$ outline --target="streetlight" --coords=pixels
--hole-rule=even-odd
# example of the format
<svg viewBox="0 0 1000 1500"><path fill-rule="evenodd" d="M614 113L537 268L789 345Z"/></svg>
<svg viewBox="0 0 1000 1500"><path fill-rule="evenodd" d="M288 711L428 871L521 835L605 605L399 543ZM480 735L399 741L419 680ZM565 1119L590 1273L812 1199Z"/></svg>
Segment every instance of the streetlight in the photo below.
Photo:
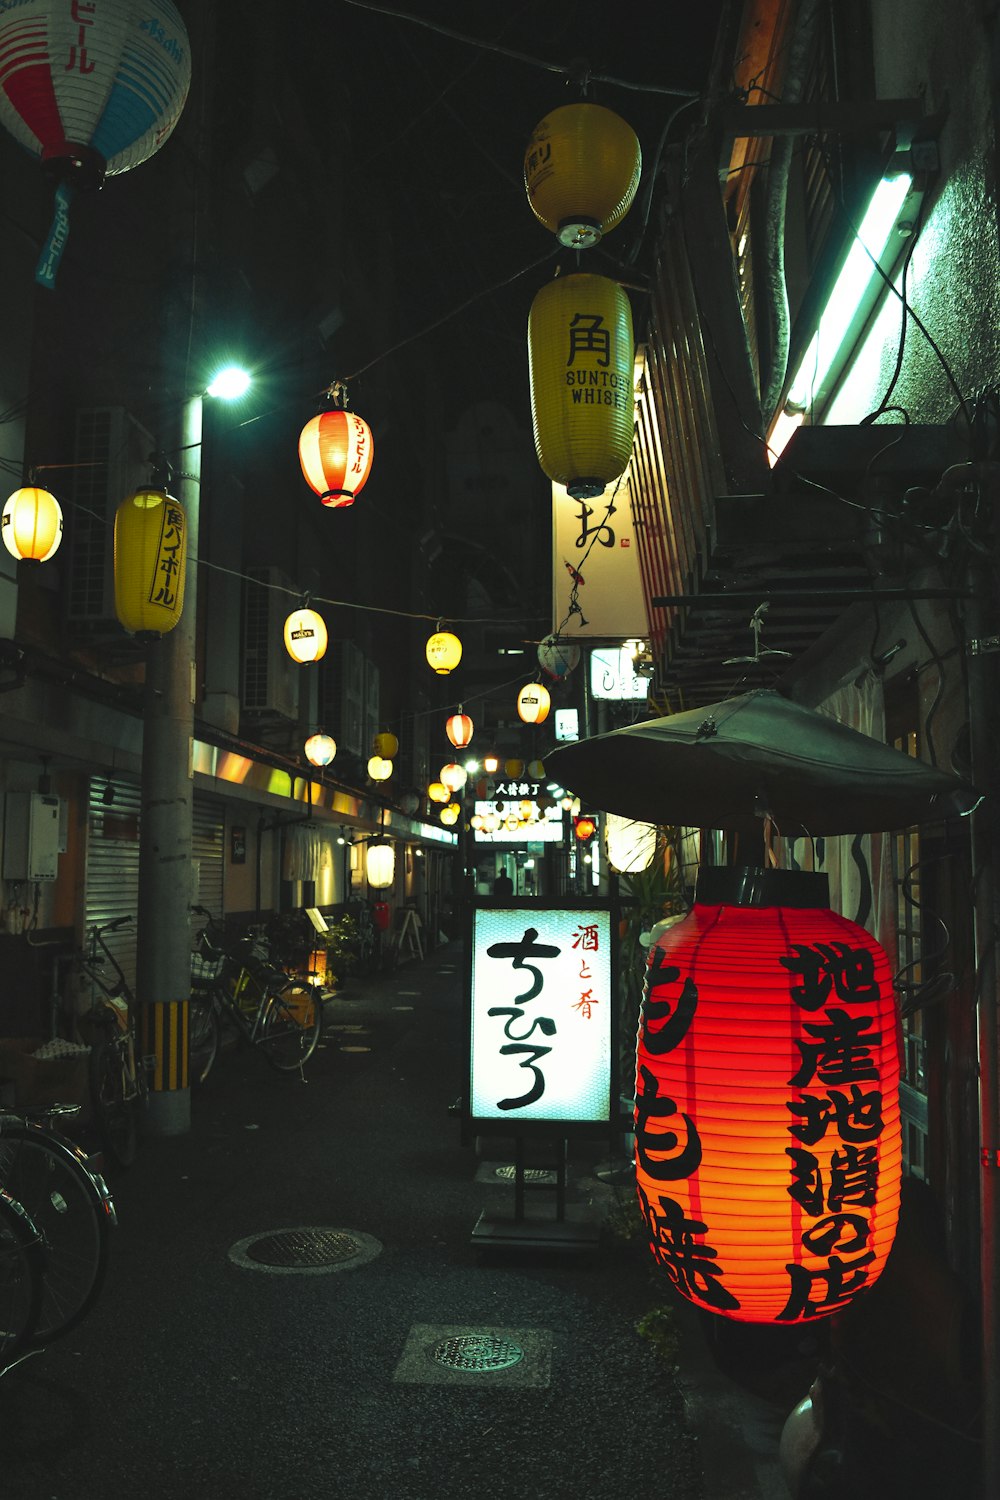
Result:
<svg viewBox="0 0 1000 1500"><path fill-rule="evenodd" d="M186 1133L190 1127L187 1042L190 983L190 909L191 901L194 715L197 599L197 571L193 564L187 576L183 611L176 627L151 645L147 657L144 693L136 979L144 1054L154 1059L147 1123L150 1134L164 1136ZM191 562L198 558L198 542L204 397L212 394L231 401L249 389L249 375L237 381L231 366L214 377L210 385L185 401L181 419L180 448L182 460L172 486L186 514Z"/></svg>

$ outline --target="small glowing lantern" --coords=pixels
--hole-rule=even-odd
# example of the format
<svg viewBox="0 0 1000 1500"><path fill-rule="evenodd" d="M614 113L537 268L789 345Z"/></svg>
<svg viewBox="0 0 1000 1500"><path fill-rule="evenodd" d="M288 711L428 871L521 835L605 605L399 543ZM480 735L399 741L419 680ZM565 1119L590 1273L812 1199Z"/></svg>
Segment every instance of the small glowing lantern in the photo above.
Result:
<svg viewBox="0 0 1000 1500"><path fill-rule="evenodd" d="M303 475L309 485L326 507L339 508L351 506L368 479L373 459L373 437L368 424L354 413L338 407L313 417L302 430L299 441L299 457Z"/></svg>
<svg viewBox="0 0 1000 1500"><path fill-rule="evenodd" d="M323 767L329 765L336 755L336 743L332 737L323 733L318 733L311 736L306 740L304 748L305 754L310 763L318 767Z"/></svg>
<svg viewBox="0 0 1000 1500"><path fill-rule="evenodd" d="M118 506L114 526L114 575L116 616L127 631L142 635L164 635L177 625L183 608L186 561L186 516L179 502L160 489L139 489Z"/></svg>
<svg viewBox="0 0 1000 1500"><path fill-rule="evenodd" d="M455 748L465 748L471 741L473 734L474 726L471 718L460 709L457 713L449 717L446 723L446 733L449 740Z"/></svg>
<svg viewBox="0 0 1000 1500"><path fill-rule="evenodd" d="M608 859L614 869L623 874L639 873L651 864L656 851L657 831L656 826L608 812L605 816L605 841Z"/></svg>
<svg viewBox="0 0 1000 1500"><path fill-rule="evenodd" d="M523 776L525 767L523 760L516 758L510 758L505 761L504 765L505 773L508 779L515 780L519 779Z"/></svg>
<svg viewBox="0 0 1000 1500"><path fill-rule="evenodd" d="M659 936L649 953L638 1037L635 1122L637 1190L653 1253L679 1293L704 1309L742 1322L803 1323L842 1311L878 1279L892 1245L898 1214L901 1159L897 1018L889 961L865 929L827 909L827 876L795 871L728 868L701 871L693 912Z"/></svg>
<svg viewBox="0 0 1000 1500"><path fill-rule="evenodd" d="M583 814L574 818L574 831L576 839L584 844L593 838L597 825L595 820L591 816Z"/></svg>
<svg viewBox="0 0 1000 1500"><path fill-rule="evenodd" d="M597 497L626 470L631 456L634 423L632 318L627 293L614 281L591 274L573 273L546 283L533 299L528 326L530 391L534 437L539 464L547 477L566 486L569 495L577 500Z"/></svg>
<svg viewBox="0 0 1000 1500"><path fill-rule="evenodd" d="M4 544L10 554L21 561L42 562L49 560L57 550L62 539L63 525L62 511L57 500L49 491L33 486L26 486L15 491L8 499L3 509L0 530Z"/></svg>
<svg viewBox="0 0 1000 1500"><path fill-rule="evenodd" d="M561 679L567 676L579 663L581 653L579 645L571 643L556 635L548 635L540 642L537 649L537 659L542 670L555 679Z"/></svg>
<svg viewBox="0 0 1000 1500"><path fill-rule="evenodd" d="M374 749L377 754L388 760L392 760L398 754L399 746L398 738L392 733L384 731L377 734L374 739Z"/></svg>
<svg viewBox="0 0 1000 1500"><path fill-rule="evenodd" d="M434 802L443 804L449 801L450 793L447 787L440 781L434 781L429 784L427 791L428 798Z"/></svg>
<svg viewBox="0 0 1000 1500"><path fill-rule="evenodd" d="M385 889L393 884L395 873L395 848L391 842L382 840L372 840L366 846L365 866L368 884L375 889Z"/></svg>
<svg viewBox="0 0 1000 1500"><path fill-rule="evenodd" d="M368 760L367 767L368 775L373 781L380 782L388 779L392 774L393 768L392 761L375 754Z"/></svg>
<svg viewBox="0 0 1000 1500"><path fill-rule="evenodd" d="M517 711L523 722L531 724L540 724L547 718L551 704L551 698L547 688L540 683L535 682L525 685L520 691L517 701Z"/></svg>
<svg viewBox="0 0 1000 1500"><path fill-rule="evenodd" d="M499 768L499 758L495 752L488 752L483 759L483 768L489 775L493 775Z"/></svg>
<svg viewBox="0 0 1000 1500"><path fill-rule="evenodd" d="M456 793L464 787L467 781L467 773L464 767L453 761L441 768L440 775L440 782L452 793Z"/></svg>
<svg viewBox="0 0 1000 1500"><path fill-rule="evenodd" d="M454 825L457 821L460 815L461 809L458 803L452 802L441 809L440 815L440 819L442 823L448 826Z"/></svg>
<svg viewBox="0 0 1000 1500"><path fill-rule="evenodd" d="M426 655L429 665L440 675L446 675L459 665L462 654L462 643L452 632L438 630L426 642Z"/></svg>
<svg viewBox="0 0 1000 1500"><path fill-rule="evenodd" d="M536 126L524 156L524 181L529 203L536 217L564 246L577 249L590 248L621 221L634 199L641 173L641 149L633 128L611 111L594 103L582 102L555 108Z"/></svg>
<svg viewBox="0 0 1000 1500"><path fill-rule="evenodd" d="M284 626L284 643L287 651L294 661L301 664L317 662L324 656L328 643L328 634L326 624L318 613L310 608L295 609L286 619Z"/></svg>

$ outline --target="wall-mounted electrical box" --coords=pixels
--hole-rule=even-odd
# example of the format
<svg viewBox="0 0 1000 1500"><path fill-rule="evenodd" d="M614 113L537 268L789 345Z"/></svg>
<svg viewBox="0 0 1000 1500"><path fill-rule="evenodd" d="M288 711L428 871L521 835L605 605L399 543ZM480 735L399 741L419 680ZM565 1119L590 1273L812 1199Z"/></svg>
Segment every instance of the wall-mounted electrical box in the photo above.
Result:
<svg viewBox="0 0 1000 1500"><path fill-rule="evenodd" d="M2 871L4 880L33 882L56 879L58 871L58 858L60 815L60 798L34 791L13 791L6 794Z"/></svg>

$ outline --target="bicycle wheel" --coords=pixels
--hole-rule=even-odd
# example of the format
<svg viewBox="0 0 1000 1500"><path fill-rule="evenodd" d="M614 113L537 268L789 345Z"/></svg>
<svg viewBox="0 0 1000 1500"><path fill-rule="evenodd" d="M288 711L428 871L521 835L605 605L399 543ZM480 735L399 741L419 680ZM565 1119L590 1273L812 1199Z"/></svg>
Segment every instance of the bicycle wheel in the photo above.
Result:
<svg viewBox="0 0 1000 1500"><path fill-rule="evenodd" d="M22 1206L5 1192L0 1191L0 1375L4 1372L30 1340L38 1322L43 1284L43 1265L40 1236Z"/></svg>
<svg viewBox="0 0 1000 1500"><path fill-rule="evenodd" d="M216 1059L220 1038L220 1026L216 1006L210 994L199 994L191 998L189 1013L189 1081L192 1088L200 1086L207 1077Z"/></svg>
<svg viewBox="0 0 1000 1500"><path fill-rule="evenodd" d="M115 1035L97 1040L91 1047L89 1065L91 1094L98 1130L104 1147L119 1166L128 1167L135 1161L138 1148L137 1094L134 1089L128 1097L126 1093L128 1060L127 1035L118 1031Z"/></svg>
<svg viewBox="0 0 1000 1500"><path fill-rule="evenodd" d="M36 1348L76 1326L94 1304L106 1274L109 1232L115 1220L113 1204L103 1179L89 1169L81 1151L60 1136L34 1122L8 1119L0 1120L0 1185L23 1207L39 1234L42 1265L41 1303L36 1327L28 1343Z"/></svg>
<svg viewBox="0 0 1000 1500"><path fill-rule="evenodd" d="M322 1022L322 1006L314 986L292 982L279 991L272 992L269 1006L263 1020L259 1044L274 1067L282 1071L295 1071L313 1054L319 1039Z"/></svg>

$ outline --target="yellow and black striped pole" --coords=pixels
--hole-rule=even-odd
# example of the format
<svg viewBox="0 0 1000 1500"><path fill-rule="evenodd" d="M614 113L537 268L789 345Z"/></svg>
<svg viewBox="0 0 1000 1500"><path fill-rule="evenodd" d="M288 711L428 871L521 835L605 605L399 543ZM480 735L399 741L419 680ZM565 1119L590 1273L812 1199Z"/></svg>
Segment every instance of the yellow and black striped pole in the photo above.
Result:
<svg viewBox="0 0 1000 1500"><path fill-rule="evenodd" d="M145 1004L140 1009L140 1046L142 1058L153 1059L149 1085L154 1094L187 1089L189 1085L189 1021L190 1001L185 1000Z"/></svg>

